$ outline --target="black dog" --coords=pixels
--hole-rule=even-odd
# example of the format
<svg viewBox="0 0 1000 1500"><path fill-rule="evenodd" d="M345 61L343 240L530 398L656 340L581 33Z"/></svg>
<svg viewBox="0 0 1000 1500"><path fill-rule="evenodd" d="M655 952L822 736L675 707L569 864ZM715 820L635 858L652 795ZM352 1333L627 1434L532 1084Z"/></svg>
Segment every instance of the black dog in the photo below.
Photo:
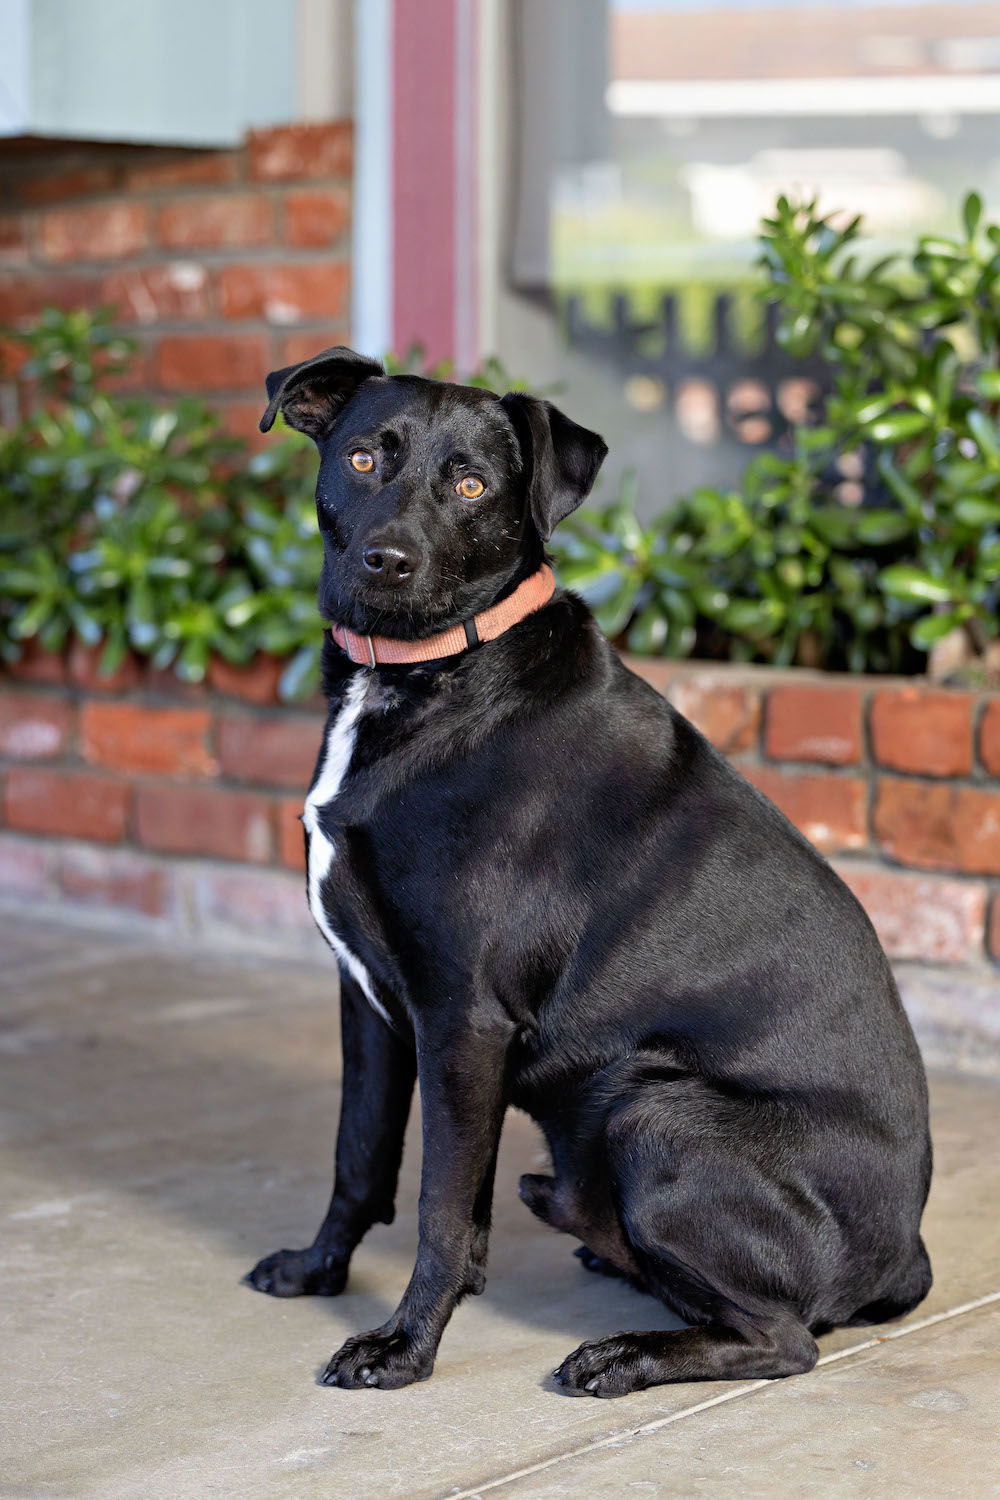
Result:
<svg viewBox="0 0 1000 1500"><path fill-rule="evenodd" d="M460 1298L483 1290L495 1159L506 1107L525 1109L546 1133L554 1175L522 1177L520 1194L539 1219L581 1240L585 1265L628 1276L688 1322L686 1331L624 1333L581 1346L556 1372L567 1391L612 1397L661 1382L787 1376L813 1367L819 1330L901 1316L925 1297L932 1277L918 1228L931 1174L924 1072L886 960L862 908L821 857L670 705L624 667L579 599L546 583L543 546L554 526L587 496L607 448L546 402L406 376L387 378L379 365L341 347L269 376L265 431L278 412L319 444L318 516L326 552L319 601L340 642L325 646L329 723L306 808L310 902L341 969L344 1084L333 1199L312 1247L269 1255L249 1275L251 1285L277 1296L343 1291L353 1250L373 1222L390 1222L414 1077L420 1078L424 1138L417 1263L397 1311L383 1327L346 1341L323 1376L331 1386L396 1388L430 1375L441 1333ZM498 600L519 620L506 630Z"/></svg>

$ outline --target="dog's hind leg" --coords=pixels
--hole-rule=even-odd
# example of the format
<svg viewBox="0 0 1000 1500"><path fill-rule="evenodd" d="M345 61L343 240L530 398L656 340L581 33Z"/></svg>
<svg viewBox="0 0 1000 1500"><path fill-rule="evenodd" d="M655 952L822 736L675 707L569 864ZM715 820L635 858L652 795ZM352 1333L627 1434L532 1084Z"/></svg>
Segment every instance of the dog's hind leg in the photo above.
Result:
<svg viewBox="0 0 1000 1500"><path fill-rule="evenodd" d="M562 1232L570 1233L581 1238L585 1232L594 1238L593 1231L585 1230L581 1224L567 1225L560 1214L558 1205L559 1195L555 1178L525 1173L520 1179L518 1188L519 1196L532 1213L544 1223ZM605 1257L594 1252L587 1243L582 1243L573 1253L587 1270L606 1277L620 1279L626 1275L625 1271Z"/></svg>
<svg viewBox="0 0 1000 1500"><path fill-rule="evenodd" d="M677 1331L622 1333L581 1345L555 1372L555 1380L570 1394L612 1398L663 1383L788 1377L812 1369L818 1356L817 1345L803 1325L793 1319L780 1317L760 1320L740 1331L721 1322Z"/></svg>
<svg viewBox="0 0 1000 1500"><path fill-rule="evenodd" d="M917 1248L912 1263L905 1274L897 1279L891 1287L881 1295L857 1310L852 1317L846 1320L848 1326L866 1326L896 1319L905 1316L927 1296L933 1280L930 1262L922 1240L918 1240Z"/></svg>
<svg viewBox="0 0 1000 1500"><path fill-rule="evenodd" d="M620 1107L608 1122L608 1147L622 1228L646 1289L694 1326L677 1331L627 1332L581 1345L555 1372L556 1381L570 1394L612 1397L665 1382L779 1378L810 1370L818 1357L817 1345L797 1310L796 1275L810 1280L808 1236L795 1221L784 1222L780 1194L725 1142L733 1123L723 1132L714 1132L706 1097L679 1099L680 1108L670 1108L669 1095L654 1086L664 1110L648 1099ZM686 1112L693 1102L700 1115L693 1125Z"/></svg>
<svg viewBox="0 0 1000 1500"><path fill-rule="evenodd" d="M587 1269L609 1277L639 1279L639 1268L623 1236L606 1183L588 1185L587 1189L572 1184L561 1176L555 1178L533 1174L523 1174L519 1180L518 1191L523 1202L539 1220L560 1232L569 1234L583 1242L575 1253Z"/></svg>

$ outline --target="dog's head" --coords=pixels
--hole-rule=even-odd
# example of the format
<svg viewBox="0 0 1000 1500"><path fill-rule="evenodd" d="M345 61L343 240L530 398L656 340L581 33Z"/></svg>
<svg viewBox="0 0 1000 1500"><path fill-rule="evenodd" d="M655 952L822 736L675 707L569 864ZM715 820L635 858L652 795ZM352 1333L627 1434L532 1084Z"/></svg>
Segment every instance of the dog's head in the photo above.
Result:
<svg viewBox="0 0 1000 1500"><path fill-rule="evenodd" d="M549 534L588 494L607 450L602 438L571 421L548 402L518 393L501 396L484 390L408 375L388 376L379 363L341 346L267 376L268 405L260 429L269 431L279 410L290 425L315 439L321 455L316 497L325 558L318 602L323 615L356 631L417 639L483 610L542 561Z"/></svg>

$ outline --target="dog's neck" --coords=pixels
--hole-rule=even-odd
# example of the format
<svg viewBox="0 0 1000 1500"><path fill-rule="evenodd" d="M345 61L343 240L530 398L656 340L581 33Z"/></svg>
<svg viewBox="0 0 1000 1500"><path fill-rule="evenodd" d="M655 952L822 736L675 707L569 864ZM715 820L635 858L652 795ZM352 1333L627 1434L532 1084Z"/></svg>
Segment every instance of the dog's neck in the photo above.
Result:
<svg viewBox="0 0 1000 1500"><path fill-rule="evenodd" d="M492 640L550 601L556 586L551 568L544 564L500 601L461 623L419 640L406 641L378 635L360 634L338 624L331 625L331 636L352 662L360 665L402 665L440 660L457 655L483 642Z"/></svg>

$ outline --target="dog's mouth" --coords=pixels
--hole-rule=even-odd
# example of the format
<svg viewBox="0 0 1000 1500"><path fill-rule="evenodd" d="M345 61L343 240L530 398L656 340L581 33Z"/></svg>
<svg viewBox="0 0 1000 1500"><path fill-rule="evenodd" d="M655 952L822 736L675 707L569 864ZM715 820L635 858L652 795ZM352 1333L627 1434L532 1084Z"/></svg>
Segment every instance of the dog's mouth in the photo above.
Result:
<svg viewBox="0 0 1000 1500"><path fill-rule="evenodd" d="M456 584L445 593L441 588L384 588L372 583L353 583L350 589L331 590L321 597L320 610L325 619L360 635L383 636L404 641L420 640L464 622L496 602L497 598L510 590L512 580L508 574L476 579Z"/></svg>
<svg viewBox="0 0 1000 1500"><path fill-rule="evenodd" d="M356 570L340 570L329 560L319 590L319 609L324 619L360 635L378 635L406 641L416 641L460 624L492 605L539 565L532 560L522 556L492 572L467 578L425 561L424 568L408 580L387 585L374 578L360 576Z"/></svg>
<svg viewBox="0 0 1000 1500"><path fill-rule="evenodd" d="M387 587L372 583L356 583L349 589L332 592L320 601L321 614L332 624L339 624L359 634L384 635L399 639L419 639L451 623L458 611L454 597L443 598L439 590L432 594L418 586Z"/></svg>

